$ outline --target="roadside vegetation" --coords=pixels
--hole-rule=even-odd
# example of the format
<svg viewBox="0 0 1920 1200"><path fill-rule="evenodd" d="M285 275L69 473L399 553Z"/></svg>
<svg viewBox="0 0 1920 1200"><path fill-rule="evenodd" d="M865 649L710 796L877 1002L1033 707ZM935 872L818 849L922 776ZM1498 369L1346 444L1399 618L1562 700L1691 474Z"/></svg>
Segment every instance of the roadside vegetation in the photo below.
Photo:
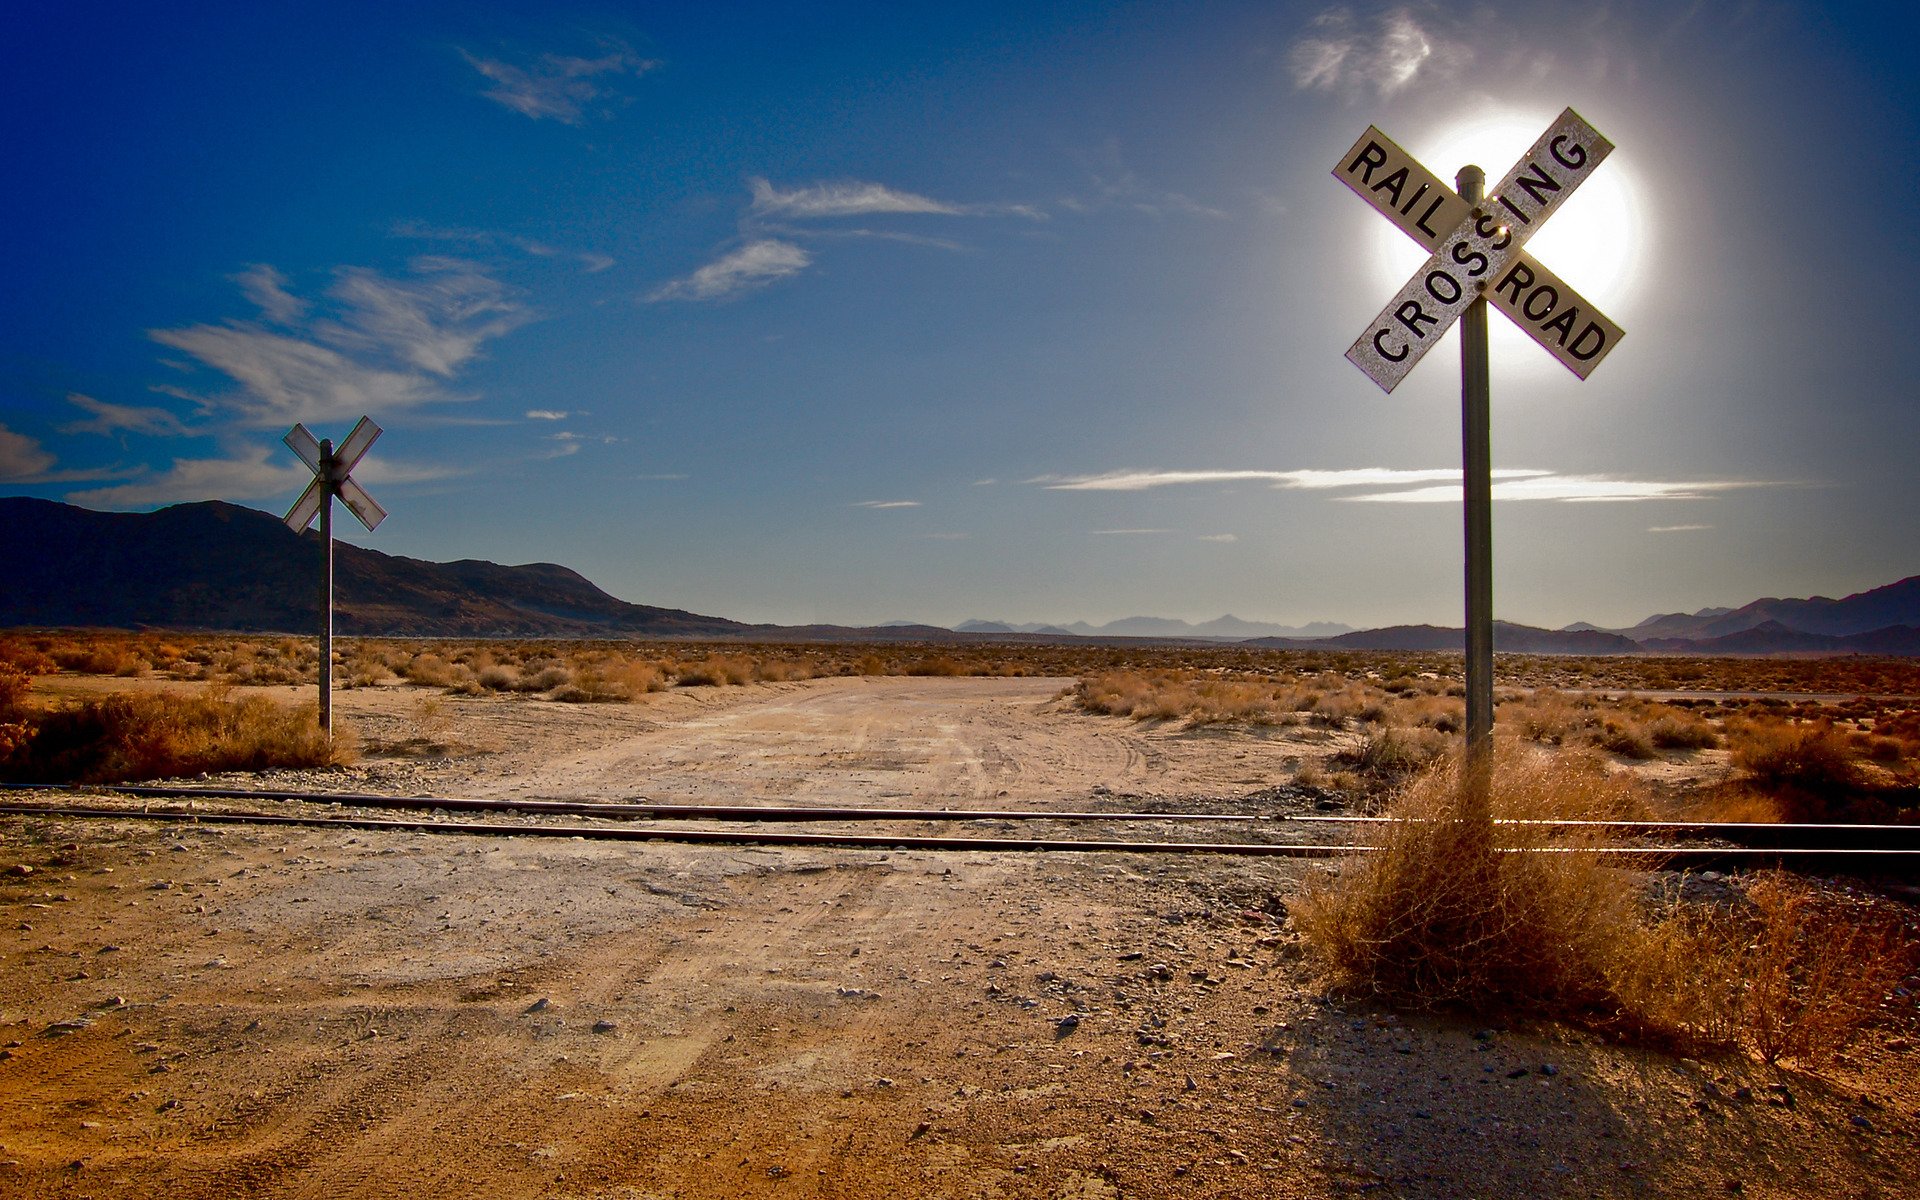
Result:
<svg viewBox="0 0 1920 1200"><path fill-rule="evenodd" d="M1740 1051L1770 1063L1785 1059L1811 1065L1832 1057L1877 1018L1916 965L1916 930L1911 910L1827 891L1780 872L1761 872L1731 885L1718 903L1648 895L1645 875L1606 866L1595 850L1597 836L1550 826L1461 819L1461 761L1448 754L1395 793L1389 811L1408 820L1381 828L1373 851L1313 880L1292 907L1293 917L1332 988L1397 1004L1540 1016L1693 1051ZM1643 808L1636 782L1591 756L1548 753L1514 740L1500 745L1489 798L1493 817L1614 816Z"/></svg>
<svg viewBox="0 0 1920 1200"><path fill-rule="evenodd" d="M27 675L0 665L0 781L108 783L192 775L203 772L328 765L351 757L351 739L338 734L331 746L319 729L314 705L289 706L260 695L234 696L226 685L214 685L194 694L117 694L66 705L36 704Z"/></svg>
<svg viewBox="0 0 1920 1200"><path fill-rule="evenodd" d="M1117 641L1058 644L963 640L935 643L801 643L343 638L336 640L335 686L421 689L435 695L519 697L566 703L633 703L669 689L748 686L843 676L1024 676L1074 679L1067 701L1087 713L1197 728L1283 729L1333 743L1332 753L1304 764L1298 781L1376 808L1398 786L1432 764L1457 740L1465 719L1459 655L1346 651L1279 651L1234 644L1174 646ZM1712 782L1665 798L1664 815L1703 820L1913 821L1920 810L1920 659L1732 659L1500 655L1498 728L1535 746L1606 756L1618 764L1686 763ZM315 639L286 636L104 631L21 630L0 634L0 666L24 677L66 674L203 682L230 686L313 685L318 667Z"/></svg>

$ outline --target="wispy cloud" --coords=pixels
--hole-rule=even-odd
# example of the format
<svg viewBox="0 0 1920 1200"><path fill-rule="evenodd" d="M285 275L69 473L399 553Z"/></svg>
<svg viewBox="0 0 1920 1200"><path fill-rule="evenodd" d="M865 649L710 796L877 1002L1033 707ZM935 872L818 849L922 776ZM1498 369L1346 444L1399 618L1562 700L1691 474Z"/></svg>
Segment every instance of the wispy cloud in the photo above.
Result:
<svg viewBox="0 0 1920 1200"><path fill-rule="evenodd" d="M155 407L140 407L117 405L78 393L70 393L67 398L70 403L90 414L90 419L69 423L60 427L61 433L72 434L90 433L108 436L120 432L162 437L183 436L190 431L171 411Z"/></svg>
<svg viewBox="0 0 1920 1200"><path fill-rule="evenodd" d="M1123 470L1080 476L1042 476L1026 481L1053 490L1098 491L1137 491L1169 486L1198 484L1265 483L1277 489L1330 490L1364 487L1390 487L1400 489L1337 497L1343 500L1378 503L1457 503L1460 499L1460 471L1456 468L1411 469L1367 467L1343 469L1248 470ZM1760 481L1659 481L1624 479L1593 475L1565 475L1542 469L1503 468L1492 470L1494 500L1581 502L1700 499L1724 491L1776 485Z"/></svg>
<svg viewBox="0 0 1920 1200"><path fill-rule="evenodd" d="M501 284L473 265L441 257L416 259L410 278L393 279L366 269L344 268L329 291L333 314L289 329L269 329L257 323L239 320L150 331L151 338L230 378L237 388L207 396L174 387L159 390L191 399L205 411L222 413L250 426L267 427L303 420L347 420L373 409L390 412L467 398L445 387L491 341L532 318Z"/></svg>
<svg viewBox="0 0 1920 1200"><path fill-rule="evenodd" d="M1045 214L1030 206L1014 204L956 204L872 181L840 180L781 187L760 176L747 179L750 201L740 220L740 245L690 275L659 286L645 296L646 301L727 299L800 273L813 263L813 255L795 241L861 238L894 241L952 251L964 249L959 243L917 232L820 224L848 217L873 218L907 215L954 217L1017 216L1044 220Z"/></svg>
<svg viewBox="0 0 1920 1200"><path fill-rule="evenodd" d="M1714 526L1707 524L1680 524L1676 525L1657 526L1651 527L1646 532L1653 533L1668 533L1711 530Z"/></svg>
<svg viewBox="0 0 1920 1200"><path fill-rule="evenodd" d="M394 237L414 240L457 243L469 247L490 248L504 246L538 258L569 258L579 263L583 273L594 274L610 269L618 262L613 256L594 251L570 250L516 234L492 230L434 225L420 221L408 220L395 223L390 230Z"/></svg>
<svg viewBox="0 0 1920 1200"><path fill-rule="evenodd" d="M680 299L699 300L723 299L756 289L804 270L813 260L808 250L789 242L766 238L751 242L696 270L690 276L661 285L646 297L651 302Z"/></svg>
<svg viewBox="0 0 1920 1200"><path fill-rule="evenodd" d="M68 493L66 499L72 503L105 508L139 508L218 498L233 500L260 500L290 495L305 487L313 476L278 445L249 445L233 449L223 457L197 459L175 458L166 470L156 473L139 473L130 482ZM403 462L369 455L355 468L354 479L370 488L432 481L460 476L466 472L454 467Z"/></svg>
<svg viewBox="0 0 1920 1200"><path fill-rule="evenodd" d="M1447 82L1458 78L1474 59L1472 44L1447 35L1437 27L1437 16L1430 12L1417 16L1407 7L1388 8L1368 24L1355 17L1351 9L1343 6L1324 10L1290 49L1287 66L1298 89L1339 92L1351 96L1369 92L1383 99L1423 81Z"/></svg>
<svg viewBox="0 0 1920 1200"><path fill-rule="evenodd" d="M29 481L50 471L57 462L56 456L45 449L37 439L8 429L4 424L0 424L0 482L16 483Z"/></svg>
<svg viewBox="0 0 1920 1200"><path fill-rule="evenodd" d="M594 102L613 102L623 97L614 82L625 78L642 76L661 65L658 61L639 57L628 45L615 39L604 39L597 57L581 57L548 53L521 65L460 50L467 63L492 84L482 95L531 119L553 119L569 125L579 125Z"/></svg>
<svg viewBox="0 0 1920 1200"><path fill-rule="evenodd" d="M1238 536L1231 533L1200 535L1197 540L1204 542L1224 544L1238 542Z"/></svg>
<svg viewBox="0 0 1920 1200"><path fill-rule="evenodd" d="M567 411L559 410L533 409L526 411L524 415L528 420L559 421L564 420L570 415Z"/></svg>
<svg viewBox="0 0 1920 1200"><path fill-rule="evenodd" d="M1699 500L1720 492L1771 485L1756 481L1656 481L1619 479L1596 476L1562 476L1554 475L1493 483L1491 496L1495 501L1632 502L1654 500ZM1348 501L1376 503L1457 503L1461 499L1458 486L1423 488L1340 497Z"/></svg>
<svg viewBox="0 0 1920 1200"><path fill-rule="evenodd" d="M755 177L748 180L752 201L751 209L757 215L793 218L824 218L891 213L919 213L961 215L968 211L959 206L872 182L852 181L825 182L783 190L775 187L767 179Z"/></svg>
<svg viewBox="0 0 1920 1200"><path fill-rule="evenodd" d="M312 477L310 471L286 454L275 456L269 446L251 446L222 459L174 459L169 469L156 475L113 486L68 493L67 499L76 504L109 508L133 508L203 500L213 497L237 499L258 499L280 495L303 488Z"/></svg>
<svg viewBox="0 0 1920 1200"><path fill-rule="evenodd" d="M307 310L307 302L286 291L286 278L273 266L266 264L254 264L230 278L240 285L247 298L258 306L266 319L277 324L289 324L301 318Z"/></svg>
<svg viewBox="0 0 1920 1200"><path fill-rule="evenodd" d="M1283 489L1327 489L1358 486L1375 486L1460 480L1460 471L1452 468L1410 469L1370 467L1346 469L1244 470L1192 470L1180 471L1131 469L1079 476L1041 476L1027 481L1053 490L1134 491L1175 485L1250 482L1263 482ZM1493 472L1494 478L1509 479L1550 475L1546 470L1500 469Z"/></svg>
<svg viewBox="0 0 1920 1200"><path fill-rule="evenodd" d="M852 507L872 509L892 509L920 507L922 502L915 500L868 500L854 503Z"/></svg>

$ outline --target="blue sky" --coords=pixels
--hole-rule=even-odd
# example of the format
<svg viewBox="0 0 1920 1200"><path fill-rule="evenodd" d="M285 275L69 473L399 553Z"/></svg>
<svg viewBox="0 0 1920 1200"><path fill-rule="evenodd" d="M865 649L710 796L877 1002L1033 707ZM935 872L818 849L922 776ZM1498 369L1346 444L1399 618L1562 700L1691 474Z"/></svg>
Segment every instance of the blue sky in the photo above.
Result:
<svg viewBox="0 0 1920 1200"><path fill-rule="evenodd" d="M336 439L364 412L387 429L358 476L394 515L360 543L419 558L563 562L625 599L760 621L1105 620L1133 614L1369 624L1460 621L1458 348L1452 335L1389 397L1343 358L1346 348L1426 256L1330 174L1345 149L1374 123L1446 179L1471 155L1495 180L1570 105L1618 147L1529 249L1627 330L1592 379L1581 383L1494 314L1493 393L1497 612L1529 624L1630 623L1655 611L1869 588L1920 571L1920 439L1910 295L1920 277L1920 102L1912 6L1735 3L1317 4L1263 3L100 5L82 1L12 13L0 57L9 241L0 311L0 491L120 510L215 498L284 512L305 476L279 438L295 420Z"/></svg>

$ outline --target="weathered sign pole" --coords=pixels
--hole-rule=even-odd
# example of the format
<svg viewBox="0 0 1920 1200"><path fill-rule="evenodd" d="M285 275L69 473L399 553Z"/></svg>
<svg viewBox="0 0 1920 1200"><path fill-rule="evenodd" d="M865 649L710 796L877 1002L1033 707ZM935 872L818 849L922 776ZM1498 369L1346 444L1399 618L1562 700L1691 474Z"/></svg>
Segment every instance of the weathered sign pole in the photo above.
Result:
<svg viewBox="0 0 1920 1200"><path fill-rule="evenodd" d="M1467 764L1476 795L1484 792L1483 777L1490 762L1493 722L1493 655L1490 394L1487 306L1483 297L1470 304L1462 319L1462 442L1465 578L1465 644ZM1483 200L1485 177L1480 167L1469 165L1459 172L1456 180L1461 198L1476 206Z"/></svg>
<svg viewBox="0 0 1920 1200"><path fill-rule="evenodd" d="M331 440L318 440L299 422L285 436L284 442L306 463L315 476L285 517L287 525L300 534L319 516L323 559L320 602L321 620L319 655L319 725L329 741L332 736L331 704L334 567L334 547L332 531L332 501L337 495L370 533L388 514L350 475L382 430L364 415L336 450Z"/></svg>
<svg viewBox="0 0 1920 1200"><path fill-rule="evenodd" d="M1584 380L1625 334L1620 328L1524 251L1524 244L1611 151L1614 146L1570 109L1566 109L1489 194L1482 169L1469 165L1458 172L1456 193L1377 129L1370 126L1335 167L1333 174L1432 254L1348 351L1346 356L1389 394L1457 319L1462 325L1462 441L1465 574L1467 742L1469 779L1485 784L1494 730L1490 416L1487 306L1497 307L1564 365Z"/></svg>

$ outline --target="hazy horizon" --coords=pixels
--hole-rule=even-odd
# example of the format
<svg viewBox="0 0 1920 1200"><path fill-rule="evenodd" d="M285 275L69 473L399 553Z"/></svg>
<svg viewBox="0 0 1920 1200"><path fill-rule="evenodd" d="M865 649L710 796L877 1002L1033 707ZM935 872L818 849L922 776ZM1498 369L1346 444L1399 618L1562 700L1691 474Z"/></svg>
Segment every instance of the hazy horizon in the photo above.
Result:
<svg viewBox="0 0 1920 1200"><path fill-rule="evenodd" d="M3 57L13 181L0 201L15 237L0 324L0 491L126 511L210 498L284 512L307 475L278 439L295 420L336 439L364 412L387 429L359 476L393 516L372 536L341 520L342 536L395 555L563 563L622 599L761 623L1107 622L1130 616L1364 626L1461 622L1457 337L1451 336L1389 397L1343 358L1347 346L1426 255L1330 174L1370 123L1446 179L1469 157L1496 180L1563 106L1574 108L1618 147L1528 248L1626 330L1622 343L1585 383L1493 314L1496 615L1526 625L1628 627L1653 614L1874 589L1917 572L1920 412L1901 369L1902 291L1920 272L1913 145L1920 85L1907 60L1920 20L1909 6L1498 3L1463 14L1432 4L741 5L715 11L661 3L240 6L183 13L78 3L19 16Z"/></svg>

